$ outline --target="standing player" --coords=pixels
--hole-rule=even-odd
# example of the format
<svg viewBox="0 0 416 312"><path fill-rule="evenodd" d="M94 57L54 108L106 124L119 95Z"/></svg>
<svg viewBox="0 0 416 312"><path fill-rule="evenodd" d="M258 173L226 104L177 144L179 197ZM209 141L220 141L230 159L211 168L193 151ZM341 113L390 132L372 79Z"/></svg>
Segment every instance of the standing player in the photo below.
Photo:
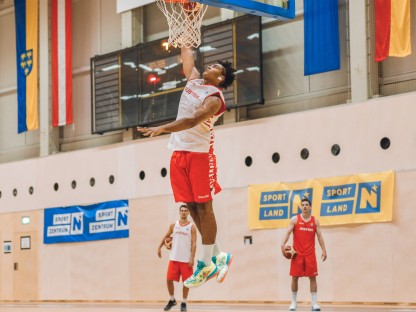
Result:
<svg viewBox="0 0 416 312"><path fill-rule="evenodd" d="M311 203L309 199L303 198L301 202L302 209L302 213L291 218L287 232L282 242L281 247L283 255L285 255L285 246L292 232L293 232L293 246L297 253L295 257L291 261L290 274L292 277L291 287L292 293L292 298L289 310L292 311L296 311L297 305L297 301L298 281L299 277L309 277L310 281L310 287L312 302L312 311L320 311L320 307L317 303L317 285L316 276L318 275L317 268L317 264L315 250L315 235L317 236L322 252L322 256L321 257L324 262L327 258L327 255L324 240L321 231L319 220L311 215Z"/></svg>
<svg viewBox="0 0 416 312"><path fill-rule="evenodd" d="M174 281L179 282L180 277L182 277L182 282L193 274L193 267L195 255L197 235L195 225L188 220L189 211L187 205L181 205L179 209L180 219L170 225L168 231L162 240L158 248L158 255L161 259L161 249L165 242L166 238L172 236L173 238L171 245L170 260L167 273L167 286L170 297L169 303L165 306L164 311L168 311L177 304L174 295ZM187 311L187 307L186 302L189 291L189 288L183 286L183 299L181 305L181 311Z"/></svg>
<svg viewBox="0 0 416 312"><path fill-rule="evenodd" d="M232 254L221 252L216 240L217 226L212 203L212 193L217 194L221 189L217 181L216 159L213 148L214 144L214 134L213 130L214 124L226 109L224 98L221 90L231 86L235 78L235 70L228 61L220 61L207 67L201 77L194 65L193 49L182 47L181 52L184 72L188 81L181 96L176 121L158 127L144 128L137 129L145 135L152 137L164 133L172 133L167 147L173 151L170 164L170 177L175 201L187 203L194 222L202 237L202 260L198 261L197 268L194 273L185 283L185 287L198 287L211 278L217 276L217 282L223 282L232 260Z"/></svg>

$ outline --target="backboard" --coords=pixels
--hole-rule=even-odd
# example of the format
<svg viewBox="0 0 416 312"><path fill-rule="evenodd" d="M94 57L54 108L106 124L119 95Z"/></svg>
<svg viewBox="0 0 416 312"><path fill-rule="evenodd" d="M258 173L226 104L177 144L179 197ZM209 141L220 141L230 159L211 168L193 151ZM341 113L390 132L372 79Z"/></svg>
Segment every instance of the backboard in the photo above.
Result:
<svg viewBox="0 0 416 312"><path fill-rule="evenodd" d="M293 19L295 16L295 0L193 0L210 6L214 6L228 9L242 12L250 14L279 19Z"/></svg>

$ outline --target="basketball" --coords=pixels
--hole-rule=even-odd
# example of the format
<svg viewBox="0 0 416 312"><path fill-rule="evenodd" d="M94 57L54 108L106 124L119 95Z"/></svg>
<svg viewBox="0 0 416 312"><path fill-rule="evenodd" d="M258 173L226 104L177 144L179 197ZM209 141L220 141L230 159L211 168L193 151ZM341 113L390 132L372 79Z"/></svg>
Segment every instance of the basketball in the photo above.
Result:
<svg viewBox="0 0 416 312"><path fill-rule="evenodd" d="M296 250L291 247L293 246L285 246L285 257L288 259L292 259L294 258L296 254Z"/></svg>
<svg viewBox="0 0 416 312"><path fill-rule="evenodd" d="M201 4L197 2L188 2L183 4L183 10L188 13L196 12L201 8Z"/></svg>
<svg viewBox="0 0 416 312"><path fill-rule="evenodd" d="M173 238L171 237L167 237L165 240L164 244L166 248L166 249L171 250L172 246L172 242Z"/></svg>

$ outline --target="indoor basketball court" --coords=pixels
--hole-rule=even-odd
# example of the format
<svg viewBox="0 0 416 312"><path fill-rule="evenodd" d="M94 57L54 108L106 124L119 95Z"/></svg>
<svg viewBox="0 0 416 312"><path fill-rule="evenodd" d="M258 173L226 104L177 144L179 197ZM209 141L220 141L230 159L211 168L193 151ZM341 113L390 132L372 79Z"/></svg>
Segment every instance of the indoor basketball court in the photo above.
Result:
<svg viewBox="0 0 416 312"><path fill-rule="evenodd" d="M300 211L297 200L309 193L315 182L327 201L318 207L329 256L326 262L319 261L318 303L322 312L416 312L416 294L412 288L416 277L413 267L415 245L413 238L416 211L413 207L415 174L414 152L402 153L414 140L414 114L401 112L414 109L415 94L400 99L374 94L370 100L367 95L376 83L393 85L394 68L405 68L394 63L383 72L393 72L387 79L370 77L362 68L374 69L365 62L351 61L347 48L357 42L341 42L343 59L338 76L303 74L302 62L305 57L297 39L303 36L304 10L297 0L145 0L113 15L104 0L72 0L80 21L88 20L90 12L96 13L91 28L98 29L89 39L82 23L75 23L81 48L94 38L85 63L77 53L78 68L74 72L79 93L91 100L91 136L108 144L81 143L78 151L71 151L71 139L63 140L68 152L29 160L22 164L0 167L0 175L12 178L0 186L0 237L4 247L0 257L0 312L142 312L162 311L169 298L166 286L166 268L169 252L163 248L161 260L156 257L156 248L166 227L177 215L169 181L169 158L165 152L168 136L147 139L136 129L154 127L176 118L179 99L188 82L183 77L181 48L194 48L195 64L203 68L222 59L237 64L237 80L224 93L226 115L220 122L218 158L225 159L221 174L225 185L215 202L221 244L235 256L226 281L221 284L211 281L190 291L186 308L191 312L238 311L253 312L289 310L291 292L290 257L284 258L280 252L280 244L287 227L280 226ZM105 201L110 211L90 213L95 219L87 225L101 233L100 239L83 240L77 236L83 229L84 211L75 210L82 205L98 206ZM388 189L389 219L372 219L372 204L381 200L381 190ZM297 311L311 311L309 279L303 278L299 287ZM349 192L354 192L360 205L360 222L331 222L331 213L341 218L354 210ZM346 25L339 27L346 37L350 37L348 15L359 0L344 0L339 9ZM182 283L175 283L176 305L169 311L180 311ZM72 126L66 130L82 142L88 136ZM0 25L7 25L12 8L0 11ZM119 23L123 39L112 47L106 36L119 37ZM406 91L412 90L413 76L405 71ZM367 0L360 12L365 15L374 1ZM101 232L116 224L117 236ZM291 202L279 202L290 193L281 187L291 188ZM0 88L0 96L9 97L14 91ZM355 52L368 45L366 33ZM378 176L367 184L367 170ZM51 0L42 0L44 15ZM79 115L87 116L85 106L78 107ZM372 79L364 91L362 79ZM313 109L304 110L310 96ZM363 32L352 24L354 36ZM360 92L351 92L351 80ZM249 205L259 207L259 211L246 209ZM198 244L197 259L203 248ZM397 129L390 125L391 119L396 122ZM49 48L48 37L42 43ZM295 69L282 72L284 66ZM30 136L24 140L34 145ZM268 115L271 110L280 116ZM331 193L337 199L330 202ZM296 108L288 107L296 101Z"/></svg>

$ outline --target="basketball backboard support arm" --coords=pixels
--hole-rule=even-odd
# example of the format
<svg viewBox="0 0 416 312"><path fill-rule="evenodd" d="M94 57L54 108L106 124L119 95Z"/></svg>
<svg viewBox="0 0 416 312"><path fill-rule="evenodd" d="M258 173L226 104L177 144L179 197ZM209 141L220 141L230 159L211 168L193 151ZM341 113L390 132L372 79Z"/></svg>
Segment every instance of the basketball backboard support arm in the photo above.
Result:
<svg viewBox="0 0 416 312"><path fill-rule="evenodd" d="M287 8L277 6L265 3L260 0L255 1L253 0L193 0L210 6L214 6L228 9L246 13L251 14L279 19L293 19L295 16L295 0L287 0Z"/></svg>

